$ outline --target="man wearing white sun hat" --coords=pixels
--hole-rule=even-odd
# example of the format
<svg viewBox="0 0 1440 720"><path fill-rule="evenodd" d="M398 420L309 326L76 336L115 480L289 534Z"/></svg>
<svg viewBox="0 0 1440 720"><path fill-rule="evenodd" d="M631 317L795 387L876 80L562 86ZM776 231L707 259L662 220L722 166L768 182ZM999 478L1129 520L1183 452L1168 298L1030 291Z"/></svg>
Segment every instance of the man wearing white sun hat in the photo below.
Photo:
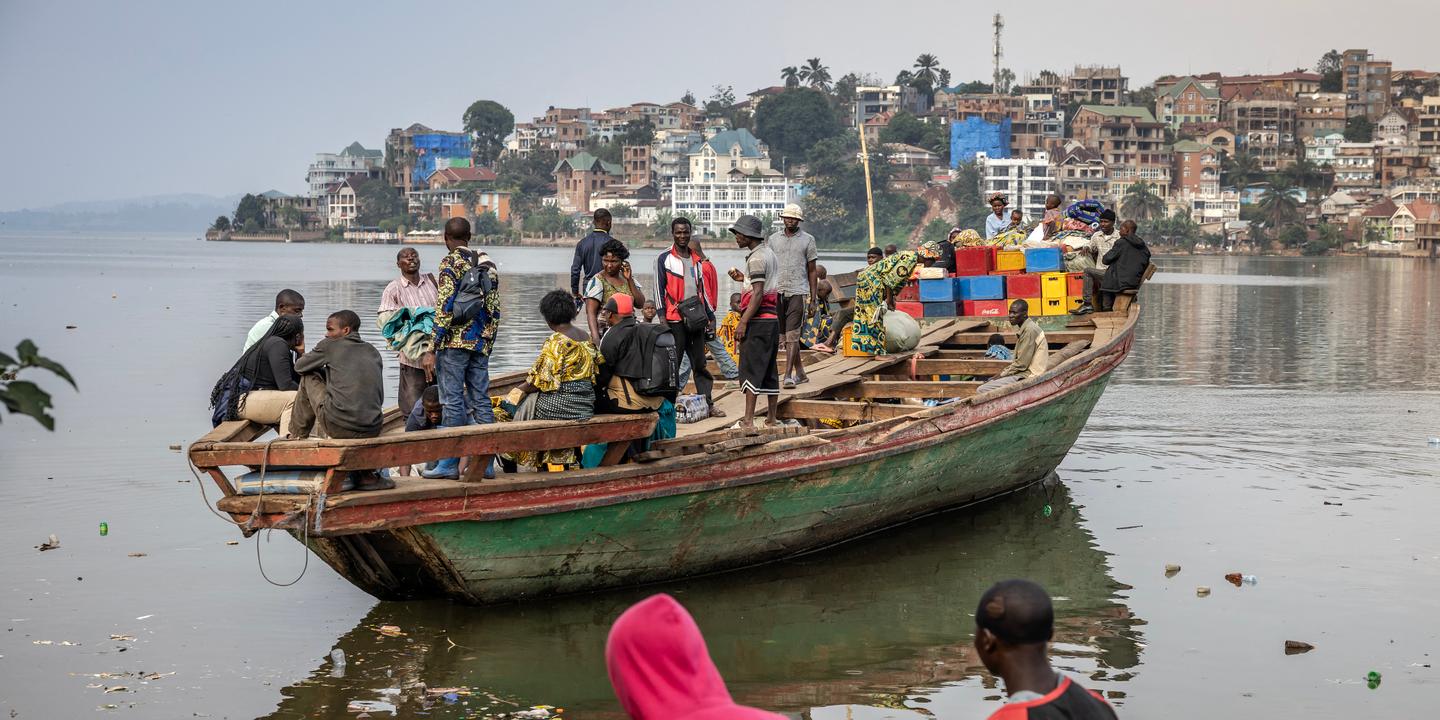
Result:
<svg viewBox="0 0 1440 720"><path fill-rule="evenodd" d="M807 305L816 303L817 278L816 269L817 252L815 237L799 228L804 218L799 204L788 204L780 214L784 229L771 235L767 243L778 259L779 267L777 287L780 298L781 340L782 350L786 359L786 371L782 386L788 388L808 381L802 363L800 337Z"/></svg>

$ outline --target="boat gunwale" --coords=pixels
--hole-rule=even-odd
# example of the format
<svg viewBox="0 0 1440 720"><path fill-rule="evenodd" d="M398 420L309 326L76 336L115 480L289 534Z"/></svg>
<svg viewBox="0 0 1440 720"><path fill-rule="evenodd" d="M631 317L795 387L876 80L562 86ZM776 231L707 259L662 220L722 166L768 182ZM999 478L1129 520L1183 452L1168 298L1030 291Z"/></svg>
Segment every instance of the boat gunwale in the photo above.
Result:
<svg viewBox="0 0 1440 720"><path fill-rule="evenodd" d="M312 528L311 533L322 537L457 520L495 520L554 513L665 496L743 486L839 468L927 448L975 432L1035 406L1083 389L1113 371L1127 355L1139 309L1137 304L1103 346L1087 348L1036 377L986 395L980 404L968 398L936 407L921 407L914 413L710 455L695 453L639 464L628 464L575 471L540 482L526 482L502 488L480 484L454 483L453 492L416 497L383 497L377 494L332 495L325 499L325 528ZM308 496L269 496L256 518L256 527L300 529ZM251 513L259 496L228 497L227 511ZM972 417L960 424L943 422L967 409L978 414L992 407L998 412ZM403 517L374 521L386 505L406 507ZM713 468L702 478L685 478L683 472L702 466ZM918 431L928 421L937 431L917 437L905 430ZM821 445L827 447L822 458L808 457ZM745 469L743 464L764 457L764 461L755 468ZM1057 383L1050 392L1033 392L1050 383ZM445 507L459 502L458 517ZM727 469L741 470L732 477L722 477ZM1025 397L1010 403L1004 402L1025 392ZM435 512L447 515L445 519L434 519ZM276 510L267 509L273 500Z"/></svg>

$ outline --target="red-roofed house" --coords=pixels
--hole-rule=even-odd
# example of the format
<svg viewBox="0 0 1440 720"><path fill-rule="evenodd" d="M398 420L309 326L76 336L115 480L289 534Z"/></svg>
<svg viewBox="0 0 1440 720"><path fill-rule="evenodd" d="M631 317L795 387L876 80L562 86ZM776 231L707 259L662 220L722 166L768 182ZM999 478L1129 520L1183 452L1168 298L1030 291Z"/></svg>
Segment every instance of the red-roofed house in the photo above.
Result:
<svg viewBox="0 0 1440 720"><path fill-rule="evenodd" d="M489 168L481 167L451 167L438 170L432 174L428 186L433 190L469 184L486 184L493 183L497 178L496 173Z"/></svg>

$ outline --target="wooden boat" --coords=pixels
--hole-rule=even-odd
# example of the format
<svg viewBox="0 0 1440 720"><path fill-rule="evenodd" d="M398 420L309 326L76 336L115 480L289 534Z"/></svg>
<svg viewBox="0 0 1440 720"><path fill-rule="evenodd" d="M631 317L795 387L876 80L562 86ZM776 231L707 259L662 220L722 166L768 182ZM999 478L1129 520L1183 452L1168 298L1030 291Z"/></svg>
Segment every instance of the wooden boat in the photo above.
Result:
<svg viewBox="0 0 1440 720"><path fill-rule="evenodd" d="M620 463L626 441L651 435L654 415L599 416L586 422L541 421L398 433L399 411L391 410L387 432L372 440L255 441L266 429L243 421L223 424L188 449L193 465L210 474L225 496L216 504L248 533L267 528L288 530L349 581L382 600L446 596L469 603L487 603L656 582L738 568L823 548L936 512L968 505L1022 488L1052 473L1070 449L1113 372L1130 350L1139 304L1124 312L1036 318L1047 329L1051 368L1041 376L976 397L976 388L1007 363L982 358L990 332L1015 333L986 318L960 318L924 323L920 346L912 352L878 357L829 356L807 367L811 382L783 392L780 413L807 425L746 436L724 429L742 413L743 396L734 390L716 396L729 417L680 426L679 436L656 444L634 462ZM402 478L393 491L342 492L340 482L347 471L400 465L458 455L483 461L498 453L574 446L610 442L601 467L555 473L504 474L492 481L468 476L459 481ZM324 477L310 495L237 495L225 466L258 466L313 468ZM951 400L929 408L920 399ZM496 391L518 379L497 379Z"/></svg>

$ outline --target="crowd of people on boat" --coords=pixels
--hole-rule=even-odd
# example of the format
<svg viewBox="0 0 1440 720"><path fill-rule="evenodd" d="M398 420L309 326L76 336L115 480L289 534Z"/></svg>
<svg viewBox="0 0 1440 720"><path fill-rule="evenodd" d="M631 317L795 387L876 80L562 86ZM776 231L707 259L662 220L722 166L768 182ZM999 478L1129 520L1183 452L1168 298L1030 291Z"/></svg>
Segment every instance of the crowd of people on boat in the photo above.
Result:
<svg viewBox="0 0 1440 720"><path fill-rule="evenodd" d="M1106 308L1115 294L1138 286L1151 254L1130 219L1117 226L1114 212L1088 200L1060 209L1060 197L1051 197L1042 220L1027 226L997 194L985 223L985 234L956 227L945 241L923 241L912 249L870 248L849 298L819 262L815 237L803 229L803 210L792 203L780 214L781 228L771 231L755 215L740 215L727 230L746 261L726 274L743 288L719 305L719 275L686 217L670 223L671 245L655 257L651 289L637 283L627 244L610 235L611 213L596 210L593 230L576 244L568 291L556 290L540 299L539 312L551 331L524 381L502 398L490 396L489 357L500 333L501 303L499 268L484 251L470 249L471 229L465 218L452 218L443 228L447 252L435 273L422 273L419 252L406 246L396 254L399 276L385 287L376 315L378 329L399 365L398 402L408 429L449 428L511 420L585 420L597 413L660 412L661 420L651 440L674 436L674 416L725 417L716 403L712 359L723 381L736 383L745 398L744 413L734 427L754 431L756 404L765 397L765 424L776 425L779 392L809 382L802 348L829 354L847 342L853 352L881 356L888 346L885 313L894 309L897 293L925 266L955 270L955 248L981 244L1063 246L1068 271L1085 273L1086 298L1076 314ZM274 310L251 327L240 357L211 389L212 422L241 419L275 427L283 438L365 438L378 436L384 423L382 361L379 352L362 338L360 314L344 309L326 318L325 337L307 351L303 323L304 297L288 288L275 296ZM1045 372L1048 357L1046 337L1023 299L1011 302L1009 319L1017 332L1014 350L993 342L988 352L1005 351L1012 363L978 390L997 389ZM504 469L564 470L599 462L573 448L500 456ZM467 470L459 457L431 462L421 474L428 478L457 478ZM387 472L370 472L353 477L355 490L393 488ZM696 407L675 408L679 393L693 378Z"/></svg>
<svg viewBox="0 0 1440 720"><path fill-rule="evenodd" d="M698 624L685 608L670 595L656 594L630 607L612 624L604 654L609 678L622 710L634 720L783 720L786 716L736 703L711 657ZM1054 669L1048 659L1048 646L1054 635L1054 613L1052 599L1044 588L1030 580L1015 579L998 582L983 593L976 608L973 647L984 668L1005 681L1006 704L990 715L990 720L1024 720L1028 718L1068 718L1072 720L1115 720L1116 712L1102 696Z"/></svg>

